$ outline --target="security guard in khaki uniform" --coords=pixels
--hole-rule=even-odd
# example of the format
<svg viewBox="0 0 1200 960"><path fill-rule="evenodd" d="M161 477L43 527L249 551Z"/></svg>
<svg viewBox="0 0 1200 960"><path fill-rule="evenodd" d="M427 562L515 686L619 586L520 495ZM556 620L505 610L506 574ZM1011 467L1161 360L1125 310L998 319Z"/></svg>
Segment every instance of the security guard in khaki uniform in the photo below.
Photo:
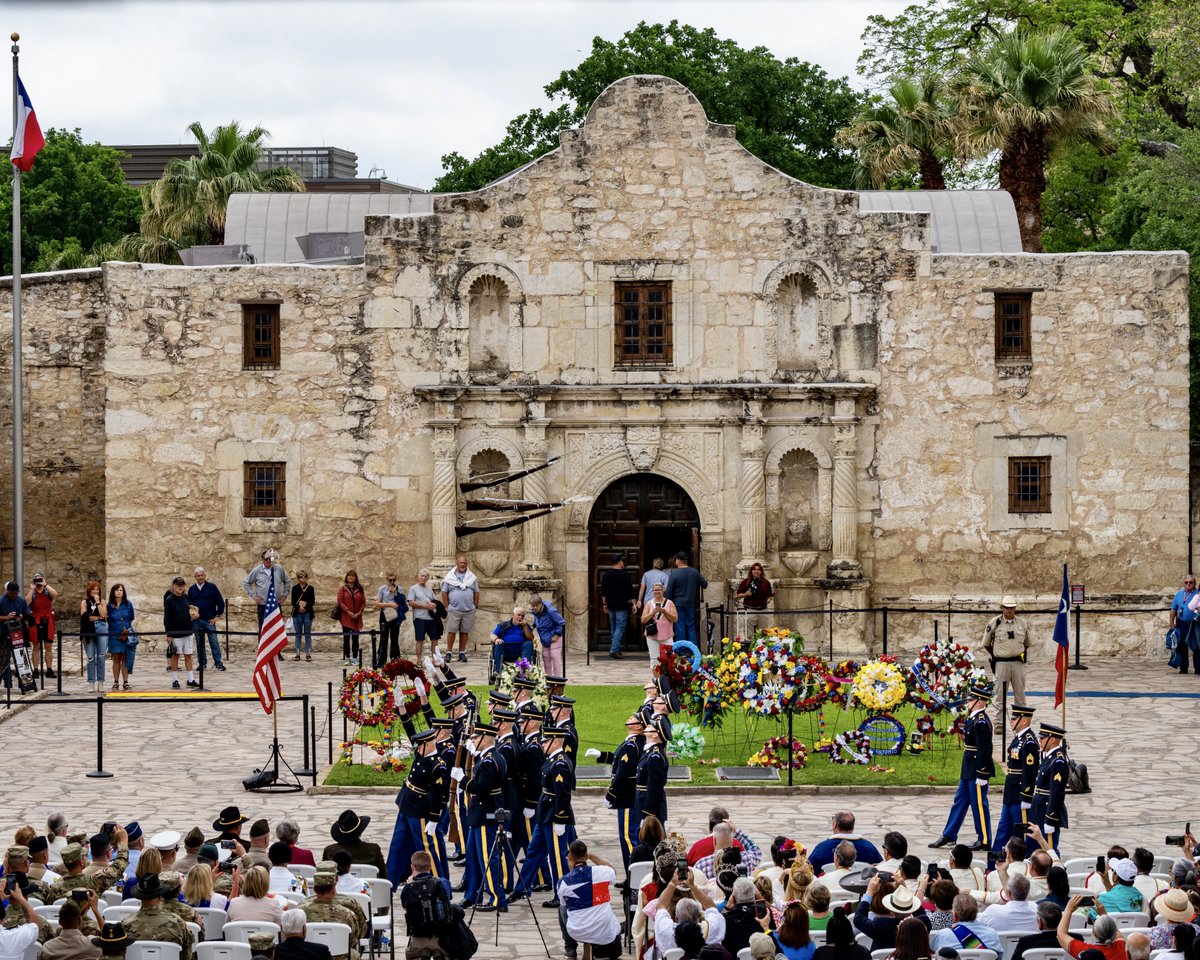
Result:
<svg viewBox="0 0 1200 960"><path fill-rule="evenodd" d="M86 872L83 862L83 847L77 843L69 843L61 852L63 867L68 873L50 887L48 904L60 898L69 896L69 891L78 888L90 889L99 896L121 880L128 863L127 837L123 827L116 826L114 836L118 843L118 855L109 863L97 869Z"/></svg>
<svg viewBox="0 0 1200 960"><path fill-rule="evenodd" d="M1016 616L1016 600L1009 594L1001 599L1002 614L990 619L984 629L983 646L987 652L996 683L995 692L999 694L999 683L1007 683L1009 695L1015 703L1025 703L1025 679L1027 652L1031 644L1031 638L1028 626L1024 620ZM994 726L998 730L1003 730L1004 697L997 695Z"/></svg>
<svg viewBox="0 0 1200 960"><path fill-rule="evenodd" d="M309 923L341 923L350 927L352 934L349 954L334 955L333 960L346 960L357 955L356 946L363 935L358 918L344 905L335 901L335 888L337 881L336 869L326 869L327 861L322 861L315 871L313 882L314 895L303 901L299 906L304 912Z"/></svg>
<svg viewBox="0 0 1200 960"><path fill-rule="evenodd" d="M181 960L192 960L193 937L180 917L166 909L163 903L164 890L158 874L147 874L140 877L132 894L142 902L138 912L124 919L125 932L134 940L160 941L178 944L181 949Z"/></svg>

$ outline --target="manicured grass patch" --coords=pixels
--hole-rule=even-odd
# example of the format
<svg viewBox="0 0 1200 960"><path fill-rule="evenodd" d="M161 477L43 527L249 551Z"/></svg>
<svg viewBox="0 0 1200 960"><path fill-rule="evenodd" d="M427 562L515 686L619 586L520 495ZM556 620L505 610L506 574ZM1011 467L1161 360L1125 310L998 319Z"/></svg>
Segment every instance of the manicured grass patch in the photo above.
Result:
<svg viewBox="0 0 1200 960"><path fill-rule="evenodd" d="M872 772L868 767L833 764L824 753L816 753L811 746L822 735L817 712L794 716L792 734L809 748L808 765L792 774L796 785L952 785L957 783L962 751L957 737L934 738L931 751L876 757L872 763L895 772ZM576 699L575 716L580 738L581 763L585 749L610 750L625 737L624 722L643 700L642 687L634 686L571 686L567 692ZM701 759L719 758L722 766L741 766L771 737L787 737L787 721L760 717L730 710L720 729L703 728L706 746ZM405 774L379 772L367 765L351 765L337 762L324 781L329 785L371 785L399 787ZM845 711L835 706L825 706L824 715L826 737L857 728L866 717L865 711ZM690 761L692 784L672 783L671 790L717 784L715 768ZM918 715L914 707L906 705L893 714L909 731ZM674 724L692 721L685 714L672 717ZM486 697L486 687L472 687L476 697ZM780 770L781 783L787 784L787 769ZM373 738L364 732L363 739Z"/></svg>

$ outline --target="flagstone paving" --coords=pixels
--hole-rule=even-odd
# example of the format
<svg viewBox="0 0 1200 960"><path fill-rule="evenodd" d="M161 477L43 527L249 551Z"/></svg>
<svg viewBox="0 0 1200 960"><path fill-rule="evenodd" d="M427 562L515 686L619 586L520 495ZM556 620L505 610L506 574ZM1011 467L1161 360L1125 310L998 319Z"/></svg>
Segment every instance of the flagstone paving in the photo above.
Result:
<svg viewBox="0 0 1200 960"><path fill-rule="evenodd" d="M273 726L255 701L106 702L104 710L104 767L113 777L93 780L85 775L96 767L96 705L77 675L64 680L67 702L35 704L0 724L0 752L7 775L0 782L0 841L26 821L42 828L48 812L64 811L72 823L93 828L105 820L139 820L147 834L169 826L184 832L195 823L207 828L222 807L235 803L250 817L295 817L302 826L301 845L320 850L328 840L328 826L347 806L374 818L366 836L386 847L396 811L391 791L269 795L244 792L240 780L267 759ZM1098 660L1085 672L1071 672L1067 718L1072 756L1090 767L1093 793L1067 796L1071 827L1063 844L1065 856L1090 856L1115 841L1165 854L1163 836L1180 832L1184 819L1200 820L1191 771L1200 676L1180 676L1158 661ZM708 808L718 802L731 808L735 818L764 848L781 832L810 845L827 835L829 817L840 808L854 809L861 833L878 840L886 829L902 830L920 856L926 842L938 835L951 799L946 789L853 792L830 789L786 796L778 789L741 785L723 790L674 788L669 792L670 826L692 839L705 832ZM542 956L541 943L522 903L500 925L500 947L493 946L494 918L480 914L475 923L482 960ZM287 695L309 693L318 711L320 773L327 769L328 745L324 728L328 681L340 682L340 663L319 657L315 663L280 663ZM597 792L575 799L578 830L606 859L617 860L613 818ZM646 674L646 661L598 659L587 666L581 655L567 666L573 679L595 683L639 683ZM302 760L300 704L284 703L279 712L279 734L286 758L297 768ZM205 675L211 691L250 691L250 654L235 654L227 672ZM169 692L170 677L162 671L160 656L140 655L134 679L140 693ZM1030 666L1030 691L1053 691L1053 665L1038 663ZM537 909L555 957L563 952L553 911ZM1058 717L1049 696L1032 695L1038 719ZM483 682L487 667L478 655L464 669L471 682ZM630 707L640 701L640 692L631 690ZM341 738L340 718L335 722L335 745Z"/></svg>

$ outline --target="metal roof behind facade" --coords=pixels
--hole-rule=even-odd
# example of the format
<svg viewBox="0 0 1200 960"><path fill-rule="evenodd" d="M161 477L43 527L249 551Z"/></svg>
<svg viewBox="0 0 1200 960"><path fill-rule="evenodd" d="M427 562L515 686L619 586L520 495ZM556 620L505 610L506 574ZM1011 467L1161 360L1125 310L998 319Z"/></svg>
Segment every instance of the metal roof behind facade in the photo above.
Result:
<svg viewBox="0 0 1200 960"><path fill-rule="evenodd" d="M955 190L937 191L914 190L910 191L859 191L861 213L912 211L930 213L930 240L935 253L1022 253L1021 237L1014 204L1009 192L1001 190Z"/></svg>
<svg viewBox="0 0 1200 960"><path fill-rule="evenodd" d="M296 238L312 233L333 232L363 232L365 216L401 216L431 212L433 199L429 193L240 193L231 195L228 203L225 230L225 244L246 244L258 263L304 262L304 257Z"/></svg>

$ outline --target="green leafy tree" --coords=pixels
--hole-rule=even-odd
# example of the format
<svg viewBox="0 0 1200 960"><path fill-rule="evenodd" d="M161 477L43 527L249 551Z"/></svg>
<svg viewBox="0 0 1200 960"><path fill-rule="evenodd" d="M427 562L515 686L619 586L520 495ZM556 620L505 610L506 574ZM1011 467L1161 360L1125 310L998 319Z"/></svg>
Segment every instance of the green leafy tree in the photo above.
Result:
<svg viewBox="0 0 1200 960"><path fill-rule="evenodd" d="M915 167L919 170L921 189L940 190L946 189L945 168L955 137L955 109L942 78L931 73L920 78L899 80L889 88L888 98L865 108L850 126L839 133L839 142L856 150L859 158L858 174L861 181L877 188L885 187L890 179Z"/></svg>
<svg viewBox="0 0 1200 960"><path fill-rule="evenodd" d="M268 133L262 126L243 131L236 120L207 133L197 121L187 127L201 148L198 156L169 161L162 177L144 189L140 233L124 238L119 250L135 259L151 262L178 262L178 250L197 244L219 244L223 242L226 208L230 195L240 192L301 192L305 188L303 178L288 167L260 169Z"/></svg>
<svg viewBox="0 0 1200 960"><path fill-rule="evenodd" d="M1042 198L1046 188L1046 166L1055 150L1074 142L1101 144L1107 142L1106 122L1114 115L1111 97L1090 70L1088 53L1068 32L1058 29L1040 33L1020 26L969 58L953 82L963 115L963 140L976 152L1000 151L999 183L1013 198L1025 251L1041 252Z"/></svg>
<svg viewBox="0 0 1200 960"><path fill-rule="evenodd" d="M1062 151L1047 169L1047 188L1042 200L1043 218L1042 247L1048 252L1073 252L1083 250L1110 249L1112 241L1105 220L1114 198L1138 150L1136 142L1126 140L1114 149L1102 149L1089 144L1076 145Z"/></svg>
<svg viewBox="0 0 1200 960"><path fill-rule="evenodd" d="M30 170L21 176L21 212L22 270L28 272L59 268L56 258L68 247L77 252L72 265L90 266L106 248L137 225L140 205L137 189L126 184L118 151L95 143L84 143L79 130L49 129L45 135L46 143ZM12 273L12 166L4 161L4 183L0 191L0 274Z"/></svg>
<svg viewBox="0 0 1200 960"><path fill-rule="evenodd" d="M845 188L853 185L854 158L834 141L838 130L850 122L863 100L843 78L830 79L820 67L794 58L780 60L764 47L746 49L706 28L702 30L673 21L666 25L641 23L615 42L595 37L589 56L545 87L545 94L560 105L549 111L534 109L510 122L503 140L470 161L455 152L442 157L447 173L436 182L434 190L473 190L556 147L561 130L581 124L594 99L612 82L633 74L661 74L680 81L698 97L711 121L735 125L738 139L754 155L791 176L818 185Z"/></svg>

